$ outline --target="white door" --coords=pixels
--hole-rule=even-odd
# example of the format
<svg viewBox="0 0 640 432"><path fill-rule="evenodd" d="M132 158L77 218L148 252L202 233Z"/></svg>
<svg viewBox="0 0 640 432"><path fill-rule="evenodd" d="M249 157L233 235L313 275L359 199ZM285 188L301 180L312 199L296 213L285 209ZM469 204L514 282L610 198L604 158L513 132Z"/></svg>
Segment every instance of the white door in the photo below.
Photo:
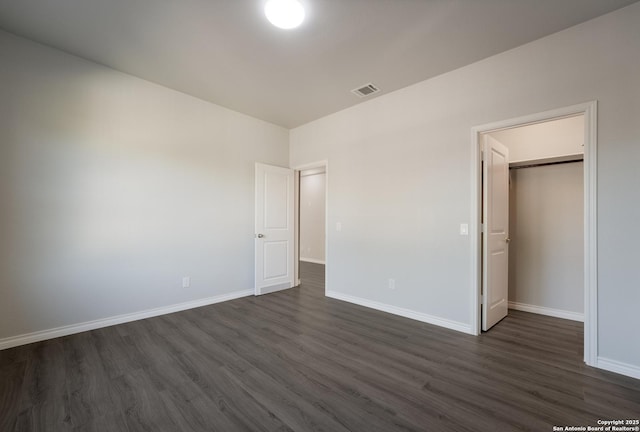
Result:
<svg viewBox="0 0 640 432"><path fill-rule="evenodd" d="M255 295L263 294L293 287L294 283L294 170L256 163L255 176Z"/></svg>
<svg viewBox="0 0 640 432"><path fill-rule="evenodd" d="M483 279L482 330L486 331L506 316L508 312L508 257L509 231L509 168L508 149L492 137L485 135L483 153L483 224L484 228L483 243Z"/></svg>

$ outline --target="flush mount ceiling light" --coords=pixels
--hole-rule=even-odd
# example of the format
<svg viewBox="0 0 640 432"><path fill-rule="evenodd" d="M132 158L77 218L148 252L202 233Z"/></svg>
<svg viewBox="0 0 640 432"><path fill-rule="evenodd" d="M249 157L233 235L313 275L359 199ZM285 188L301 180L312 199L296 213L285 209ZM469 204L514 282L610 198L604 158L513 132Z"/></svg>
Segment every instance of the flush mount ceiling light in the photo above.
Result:
<svg viewBox="0 0 640 432"><path fill-rule="evenodd" d="M265 14L268 20L275 26L284 29L291 29L299 26L303 22L305 15L304 9L298 0L269 0L265 6Z"/></svg>

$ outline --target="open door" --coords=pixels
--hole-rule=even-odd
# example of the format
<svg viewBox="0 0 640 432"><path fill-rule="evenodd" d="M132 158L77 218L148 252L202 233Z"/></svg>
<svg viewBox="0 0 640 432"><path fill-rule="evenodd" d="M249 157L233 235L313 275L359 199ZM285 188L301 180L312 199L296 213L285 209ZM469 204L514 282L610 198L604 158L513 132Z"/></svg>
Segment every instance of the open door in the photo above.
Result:
<svg viewBox="0 0 640 432"><path fill-rule="evenodd" d="M483 275L482 330L486 331L508 315L508 261L509 227L509 165L508 148L490 136L484 134L483 151L484 156L483 173Z"/></svg>
<svg viewBox="0 0 640 432"><path fill-rule="evenodd" d="M294 171L290 169L256 163L255 172L255 296L293 287L294 283Z"/></svg>

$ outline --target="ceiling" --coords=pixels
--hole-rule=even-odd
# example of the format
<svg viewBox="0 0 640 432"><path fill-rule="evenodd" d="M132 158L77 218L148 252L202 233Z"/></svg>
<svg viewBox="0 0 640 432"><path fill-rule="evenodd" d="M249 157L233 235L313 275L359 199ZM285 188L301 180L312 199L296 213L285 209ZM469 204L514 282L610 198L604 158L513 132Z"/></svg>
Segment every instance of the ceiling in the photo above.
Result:
<svg viewBox="0 0 640 432"><path fill-rule="evenodd" d="M0 0L0 28L107 66L290 129L377 96L361 99L349 91L370 82L382 89L378 96L488 57L633 3L638 0L302 0L307 10L306 22L296 30L279 30L267 22L262 11L264 0Z"/></svg>

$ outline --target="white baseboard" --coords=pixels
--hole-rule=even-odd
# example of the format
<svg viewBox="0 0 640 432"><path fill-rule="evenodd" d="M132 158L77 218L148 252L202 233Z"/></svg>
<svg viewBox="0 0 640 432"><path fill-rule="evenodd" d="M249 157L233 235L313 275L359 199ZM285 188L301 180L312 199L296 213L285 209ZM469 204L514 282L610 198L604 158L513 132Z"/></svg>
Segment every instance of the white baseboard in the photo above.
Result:
<svg viewBox="0 0 640 432"><path fill-rule="evenodd" d="M556 309L532 305L509 301L508 304L509 309L517 310L544 315L581 322L584 322L584 314L575 312Z"/></svg>
<svg viewBox="0 0 640 432"><path fill-rule="evenodd" d="M454 330L469 334L474 334L470 325L429 315L411 310L390 305L333 291L326 290L325 295L328 297L344 301L377 310L401 316L423 322Z"/></svg>
<svg viewBox="0 0 640 432"><path fill-rule="evenodd" d="M111 317L39 331L6 338L0 339L0 350L6 349L35 342L69 335L82 332L110 326L176 312L209 305L252 295L254 294L254 289L250 290L238 291L213 297L156 308L128 314L119 315Z"/></svg>
<svg viewBox="0 0 640 432"><path fill-rule="evenodd" d="M640 379L640 366L632 365L614 360L601 357L598 357L596 367L612 372L628 376L633 378Z"/></svg>
<svg viewBox="0 0 640 432"><path fill-rule="evenodd" d="M320 260L312 258L308 258L300 257L299 259L300 261L312 263L325 265L327 263L323 260Z"/></svg>

